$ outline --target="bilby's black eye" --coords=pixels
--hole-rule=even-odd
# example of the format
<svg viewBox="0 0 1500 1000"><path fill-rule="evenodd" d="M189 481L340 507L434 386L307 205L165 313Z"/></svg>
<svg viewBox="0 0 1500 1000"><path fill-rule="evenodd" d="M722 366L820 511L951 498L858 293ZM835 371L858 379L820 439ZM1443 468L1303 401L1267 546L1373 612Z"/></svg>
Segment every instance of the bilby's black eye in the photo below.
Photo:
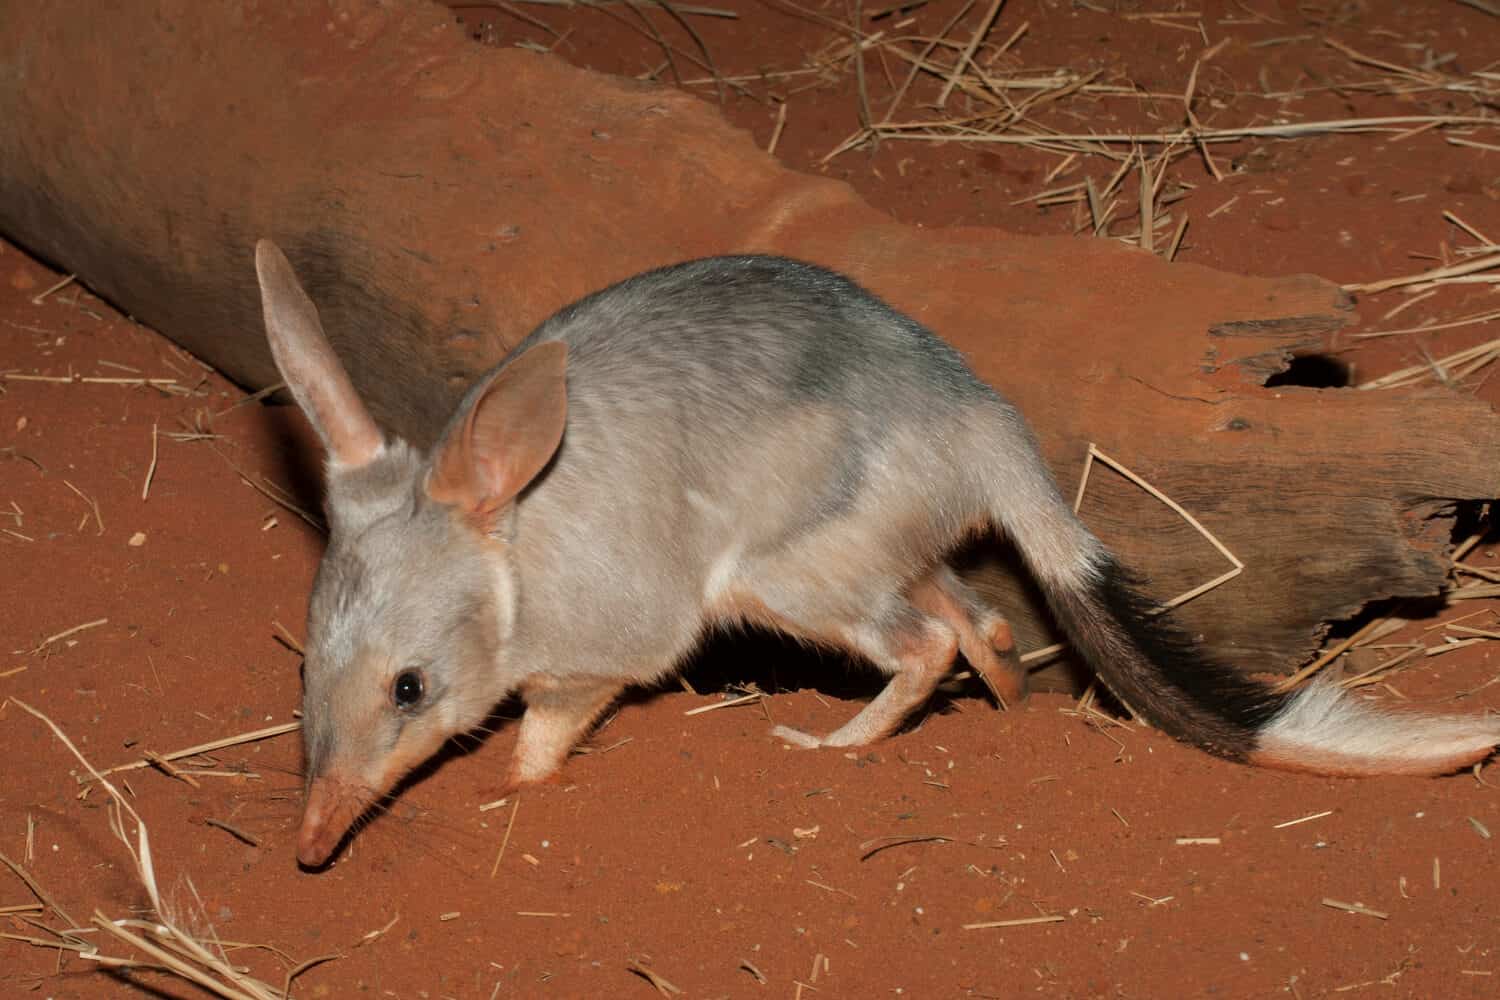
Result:
<svg viewBox="0 0 1500 1000"><path fill-rule="evenodd" d="M392 684L392 697L397 709L410 709L416 706L422 699L424 692L424 682L422 674L419 670L411 669L399 673Z"/></svg>

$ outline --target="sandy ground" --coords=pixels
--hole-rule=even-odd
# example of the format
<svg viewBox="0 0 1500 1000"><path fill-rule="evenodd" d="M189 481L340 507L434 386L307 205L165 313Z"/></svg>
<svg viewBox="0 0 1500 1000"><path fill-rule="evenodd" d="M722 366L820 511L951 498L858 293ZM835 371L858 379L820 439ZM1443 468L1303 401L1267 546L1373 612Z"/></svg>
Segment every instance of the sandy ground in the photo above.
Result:
<svg viewBox="0 0 1500 1000"><path fill-rule="evenodd" d="M670 987L702 997L1493 996L1500 992L1500 886L1494 874L1500 800L1487 771L1439 780L1352 781L1259 772L1210 759L1138 726L1101 723L1061 695L1040 695L1002 716L974 697L944 701L912 729L865 752L792 752L766 735L770 720L825 731L847 718L875 684L772 641L714 644L688 675L699 695L673 690L629 697L571 762L563 779L490 807L514 737L511 725L430 767L321 874L299 871L292 856L300 793L298 740L285 735L176 761L177 777L146 768L116 774L149 829L164 895L185 926L219 936L236 960L277 985L299 961L330 956L295 979L298 997L646 997ZM260 405L180 351L8 244L0 251L0 553L4 557L0 691L49 713L96 765L112 765L294 720L304 601L323 538L282 501L316 511L318 455L297 413ZM1471 90L1431 83L1498 69L1500 18L1460 3L1113 5L1012 0L975 56L994 67L1100 69L1098 81L1181 95L1198 60L1196 111L1207 126L1373 116L1477 113ZM1500 134L1491 128L1253 140L1214 149L1221 179L1195 154L1176 159L1166 173L1183 259L1248 273L1314 272L1343 283L1369 282L1462 260L1461 250L1500 234ZM724 113L767 145L786 106L775 152L791 166L844 178L896 218L921 225L980 224L1049 235L1091 228L1080 201L1038 207L1033 195L1113 174L1113 164L1026 148L890 141L823 159L859 127L859 93L848 61L816 69L846 37L824 23L849 12L718 0L737 20L687 14L722 75L759 75L726 97ZM20 879L0 869L0 908L7 937L139 914L148 903L97 789L83 796L78 763L41 723L9 703L0 710L0 852L29 871L59 909L42 911ZM1437 607L1349 659L1352 673L1406 650L1480 639L1456 651L1411 657L1368 696L1465 712L1500 710L1493 600ZM1423 297L1398 290L1360 297L1357 322L1329 346L1336 380L1361 381L1491 339L1495 321L1360 341L1353 333L1439 324L1500 309L1490 284L1444 284ZM626 6L605 13L526 5L521 12L464 10L465 27L484 44L542 44L582 66L674 79L659 44ZM148 970L111 976L74 954L13 939L0 941L0 994L59 997L194 996L195 988ZM1059 130L1162 129L1180 122L1182 101L1083 95L1035 114ZM937 1L866 23L868 29L934 35L963 7ZM693 715L731 681L778 682L764 701ZM657 11L678 77L692 80L697 42ZM877 107L901 69L870 54L866 86ZM1459 390L1500 401L1483 367L1458 381ZM1325 44L1329 37L1367 57L1428 74L1425 84ZM1106 236L1140 229L1128 197ZM977 6L950 33L965 44L986 12ZM914 116L941 86L924 82L909 101ZM1494 568L1495 555L1481 543L1465 562ZM1030 26L1004 55L994 50L1025 22Z"/></svg>

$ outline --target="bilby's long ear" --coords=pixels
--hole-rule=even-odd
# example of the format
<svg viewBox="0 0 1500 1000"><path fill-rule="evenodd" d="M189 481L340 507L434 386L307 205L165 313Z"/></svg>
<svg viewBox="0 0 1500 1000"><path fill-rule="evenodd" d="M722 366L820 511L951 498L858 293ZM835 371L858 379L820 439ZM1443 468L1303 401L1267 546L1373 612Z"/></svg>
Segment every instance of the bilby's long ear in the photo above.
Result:
<svg viewBox="0 0 1500 1000"><path fill-rule="evenodd" d="M567 407L565 373L568 348L562 342L550 341L538 345L504 367L470 398L467 411L458 415L434 454L426 485L428 496L441 503L454 505L483 527L547 465L560 443L566 419Z"/></svg>
<svg viewBox="0 0 1500 1000"><path fill-rule="evenodd" d="M359 397L324 333L315 306L300 285L284 253L271 241L263 238L256 243L256 263L266 329L274 360L290 390L318 433L335 466L345 468L360 467L375 458L383 446L383 437Z"/></svg>

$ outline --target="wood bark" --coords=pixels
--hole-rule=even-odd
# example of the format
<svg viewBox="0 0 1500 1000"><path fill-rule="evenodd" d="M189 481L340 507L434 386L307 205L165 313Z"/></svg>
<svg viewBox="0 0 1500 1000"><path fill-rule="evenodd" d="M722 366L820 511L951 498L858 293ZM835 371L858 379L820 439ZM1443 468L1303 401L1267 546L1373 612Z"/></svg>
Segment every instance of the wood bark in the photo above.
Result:
<svg viewBox="0 0 1500 1000"><path fill-rule="evenodd" d="M1100 240L1022 237L974 227L932 231L894 223L836 182L786 171L695 97L575 69L549 56L471 44L442 8L422 2L156 3L54 5L45 18L16 1L0 9L0 231L252 389L275 381L261 326L251 253L257 236L276 238L303 274L354 380L386 427L425 444L463 386L552 310L608 282L656 265L711 253L758 251L801 257L844 271L959 346L982 374L1026 411L1066 492L1076 487L1090 441L1157 485L1194 514L1246 564L1241 576L1184 606L1182 620L1223 656L1248 668L1284 670L1307 658L1325 626L1379 597L1433 594L1443 581L1451 502L1496 496L1497 419L1488 406L1448 391L1386 392L1263 387L1293 353L1314 350L1343 323L1347 304L1335 288L1313 277L1251 278L1219 273ZM1228 564L1193 528L1115 473L1098 468L1081 507L1086 520L1166 597L1218 575ZM975 571L1013 613L1025 644L1047 642L1045 618L1023 576L987 557Z"/></svg>

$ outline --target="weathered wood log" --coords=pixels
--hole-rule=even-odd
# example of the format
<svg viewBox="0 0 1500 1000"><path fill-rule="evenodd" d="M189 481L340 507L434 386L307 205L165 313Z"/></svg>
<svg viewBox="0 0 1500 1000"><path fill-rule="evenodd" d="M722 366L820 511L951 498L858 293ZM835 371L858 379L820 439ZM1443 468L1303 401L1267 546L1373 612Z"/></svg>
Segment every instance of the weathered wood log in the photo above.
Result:
<svg viewBox="0 0 1500 1000"><path fill-rule="evenodd" d="M1076 486L1089 441L1133 467L1198 516L1247 566L1241 576L1184 607L1185 623L1227 657L1250 668L1283 669L1307 657L1324 624L1383 596L1432 594L1442 582L1449 502L1497 495L1499 423L1489 407L1447 391L1412 393L1263 388L1264 379L1342 324L1340 293L1317 278L1239 278L1100 241L1017 237L984 229L922 230L893 223L836 182L786 172L696 98L577 70L547 56L473 46L436 5L335 0L325 5L158 3L96 6L39 17L21 3L0 10L0 230L251 388L275 380L262 333L250 254L256 236L274 236L304 275L354 379L382 422L425 443L462 386L550 311L587 291L651 266L712 253L759 250L807 258L846 272L952 341L1030 416L1064 489ZM1100 470L1083 503L1084 516L1167 596L1220 574L1224 560L1182 520L1115 474ZM1045 642L1034 597L1015 573L989 566L981 572L1019 620L1025 643Z"/></svg>

